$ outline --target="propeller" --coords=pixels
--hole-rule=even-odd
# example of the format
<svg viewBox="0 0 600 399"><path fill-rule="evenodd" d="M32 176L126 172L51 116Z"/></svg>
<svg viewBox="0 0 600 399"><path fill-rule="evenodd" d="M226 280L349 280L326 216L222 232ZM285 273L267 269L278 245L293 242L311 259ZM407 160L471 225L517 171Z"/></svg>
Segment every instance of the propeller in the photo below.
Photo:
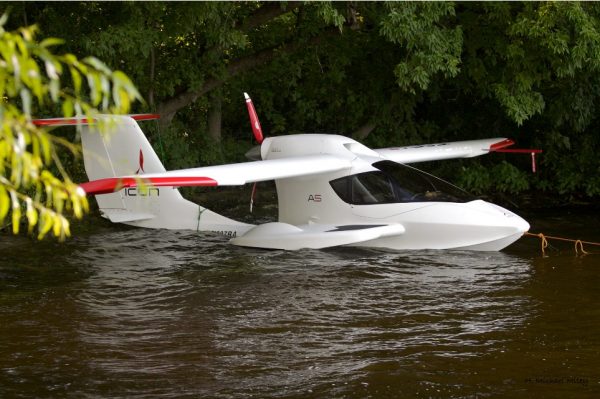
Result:
<svg viewBox="0 0 600 399"><path fill-rule="evenodd" d="M244 91L244 95L254 136L256 140L261 145L264 139L264 138L259 120L255 109L251 99L248 94ZM246 157L252 160L262 160L261 155L260 146L256 146L246 153ZM257 189L257 184L256 181L253 185L250 201L250 214L253 210L254 201Z"/></svg>
<svg viewBox="0 0 600 399"><path fill-rule="evenodd" d="M264 139L261 126L258 117L251 99L247 93L244 93L245 100L249 115L254 136L257 142L260 144L262 143Z"/></svg>

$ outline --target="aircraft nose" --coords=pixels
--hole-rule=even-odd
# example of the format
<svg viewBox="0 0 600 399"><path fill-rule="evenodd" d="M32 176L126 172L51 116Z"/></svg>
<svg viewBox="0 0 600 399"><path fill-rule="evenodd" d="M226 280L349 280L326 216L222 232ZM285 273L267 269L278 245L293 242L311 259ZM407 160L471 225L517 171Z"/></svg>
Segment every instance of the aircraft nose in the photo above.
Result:
<svg viewBox="0 0 600 399"><path fill-rule="evenodd" d="M524 219L518 215L499 206L491 204L497 211L501 212L506 219L507 224L515 228L515 232L523 234L528 231L529 231L530 227L529 223Z"/></svg>
<svg viewBox="0 0 600 399"><path fill-rule="evenodd" d="M511 217L511 222L513 223L515 227L520 233L524 233L528 232L530 228L530 224L525 220L519 216L515 214Z"/></svg>
<svg viewBox="0 0 600 399"><path fill-rule="evenodd" d="M505 226L509 226L515 229L515 233L523 233L527 232L531 228L528 222L518 215L504 208L494 204L488 202L480 201L475 201L471 204L475 206L474 207L483 211L487 208L488 212L492 212L499 216L503 220L500 223L504 224Z"/></svg>

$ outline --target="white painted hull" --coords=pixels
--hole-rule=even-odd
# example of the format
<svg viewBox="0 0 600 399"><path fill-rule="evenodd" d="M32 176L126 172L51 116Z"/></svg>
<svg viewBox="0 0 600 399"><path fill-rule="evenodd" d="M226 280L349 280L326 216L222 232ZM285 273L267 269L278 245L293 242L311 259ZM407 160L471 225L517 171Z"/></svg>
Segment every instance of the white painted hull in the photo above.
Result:
<svg viewBox="0 0 600 399"><path fill-rule="evenodd" d="M232 244L248 247L294 250L305 248L317 249L341 245L398 250L453 249L487 251L499 251L520 238L529 228L529 224L518 216L503 208L483 201L478 200L467 203L417 203L352 207L351 220L344 225L328 224L323 222L300 225L278 222L255 226L246 233L231 240ZM388 215L390 211L401 212L394 215Z"/></svg>
<svg viewBox="0 0 600 399"><path fill-rule="evenodd" d="M490 203L478 200L468 203L439 203L429 204L420 207L416 204L411 204L416 209L394 216L389 219L404 226L406 232L401 235L363 242L356 245L362 247L385 248L397 250L440 249L453 249L487 251L498 251L513 243L529 230L529 225L524 219L505 209Z"/></svg>
<svg viewBox="0 0 600 399"><path fill-rule="evenodd" d="M496 239L488 237L484 235L478 240L472 240L468 242L464 240L449 239L445 240L439 238L435 240L427 239L423 239L417 240L416 238L405 235L401 237L387 238L369 241L352 245L359 247L376 248L380 248L396 250L410 250L433 249L451 249L481 251L500 251L516 241L522 237L523 233L516 233L511 235Z"/></svg>

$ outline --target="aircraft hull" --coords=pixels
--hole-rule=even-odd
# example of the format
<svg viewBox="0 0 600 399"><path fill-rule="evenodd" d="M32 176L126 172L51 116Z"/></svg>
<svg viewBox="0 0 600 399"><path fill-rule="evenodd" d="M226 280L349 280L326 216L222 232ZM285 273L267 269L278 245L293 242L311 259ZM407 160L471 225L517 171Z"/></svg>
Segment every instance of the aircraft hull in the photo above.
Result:
<svg viewBox="0 0 600 399"><path fill-rule="evenodd" d="M388 220L402 225L405 229L405 234L357 243L355 246L393 249L399 250L440 249L452 249L486 251L499 251L519 239L530 227L526 221L517 215L501 207L481 200L465 203L425 203L407 204L407 208L413 208L393 216L387 215ZM374 209L362 209L354 213L373 214ZM384 209L380 209L381 214L387 213ZM372 219L362 216L360 220Z"/></svg>

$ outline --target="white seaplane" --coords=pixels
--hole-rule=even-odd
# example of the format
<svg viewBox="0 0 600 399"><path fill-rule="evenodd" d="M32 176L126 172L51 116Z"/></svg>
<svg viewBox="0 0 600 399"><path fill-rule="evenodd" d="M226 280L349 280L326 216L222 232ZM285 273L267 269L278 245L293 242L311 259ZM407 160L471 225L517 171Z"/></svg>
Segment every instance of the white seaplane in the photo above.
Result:
<svg viewBox="0 0 600 399"><path fill-rule="evenodd" d="M520 238L531 227L524 219L502 207L474 198L451 184L405 164L427 161L474 157L503 149L515 143L505 138L497 138L381 149L371 149L350 138L325 134L301 134L264 138L251 98L244 94L255 138L260 144L260 161L166 171L136 121L159 117L151 115L109 116L118 123L109 124L109 132L99 133L97 123L83 118L62 118L35 120L38 125L80 125L85 168L90 181L80 185L88 195L95 195L101 214L112 222L147 228L207 231L224 234L234 245L272 249L296 250L304 248L317 249L344 245L395 249L449 249L498 251ZM218 214L183 198L177 188L183 186L232 186L275 180L278 199L278 222L255 225L239 222Z"/></svg>

